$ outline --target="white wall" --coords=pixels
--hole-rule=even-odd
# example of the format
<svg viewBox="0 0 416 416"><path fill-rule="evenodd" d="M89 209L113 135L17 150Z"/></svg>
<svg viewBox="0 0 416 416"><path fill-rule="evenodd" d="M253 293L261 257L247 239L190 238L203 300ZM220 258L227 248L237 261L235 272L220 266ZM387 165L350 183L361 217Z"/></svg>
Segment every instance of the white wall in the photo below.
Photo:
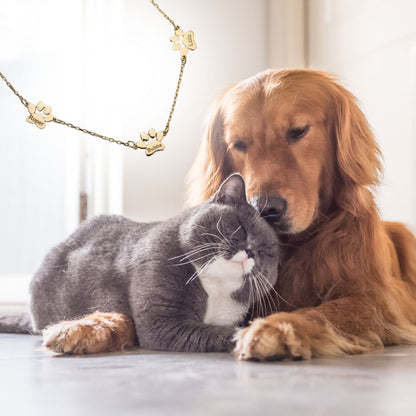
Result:
<svg viewBox="0 0 416 416"><path fill-rule="evenodd" d="M268 67L273 68L302 68L306 66L306 52L307 20L305 0L267 0L266 7L267 23L266 27L267 39L267 59Z"/></svg>
<svg viewBox="0 0 416 416"><path fill-rule="evenodd" d="M41 130L25 121L28 114L26 109L1 80L0 88L0 278L15 276L19 279L33 272L50 246L57 243L78 224L78 189L79 171L78 136L56 125ZM81 44L80 33L82 14L81 0L61 3L44 0L41 5L28 1L0 0L0 70L29 101L36 103L41 100L52 106L52 113L75 118L79 115L80 67L74 59ZM6 294L0 287L0 298Z"/></svg>
<svg viewBox="0 0 416 416"><path fill-rule="evenodd" d="M191 29L195 31L197 50L189 53L177 106L169 135L164 139L167 149L148 158L142 154L131 152L124 152L124 214L134 219L146 221L170 217L182 210L185 196L185 177L196 155L202 132L202 127L208 106L222 90L231 84L266 68L267 33L266 28L266 1L238 0L178 0L174 2L160 2L161 7L179 24L186 30ZM152 35L157 41L149 51L148 60L166 63L152 68L155 72L152 77L148 75L140 77L135 88L139 90L146 85L146 93L140 95L140 100L146 100L146 106L137 111L137 103L132 103L130 111L126 113L126 120L135 120L137 127L136 132L152 127L159 128L163 127L168 113L177 77L178 61L176 54L172 56L166 41L170 35L170 26L166 24L154 10L149 9L147 19L152 22ZM127 1L126 25L131 25L130 38L136 39L140 38L139 12L148 8L147 2ZM125 95L123 101L133 98ZM155 98L154 94L161 98L158 102Z"/></svg>
<svg viewBox="0 0 416 416"><path fill-rule="evenodd" d="M398 220L406 223L416 229L416 24L416 2L412 0L308 0L307 4L308 10L308 62L310 67L335 73L352 92L357 96L381 146L384 156L385 176L379 195L381 213L386 220Z"/></svg>

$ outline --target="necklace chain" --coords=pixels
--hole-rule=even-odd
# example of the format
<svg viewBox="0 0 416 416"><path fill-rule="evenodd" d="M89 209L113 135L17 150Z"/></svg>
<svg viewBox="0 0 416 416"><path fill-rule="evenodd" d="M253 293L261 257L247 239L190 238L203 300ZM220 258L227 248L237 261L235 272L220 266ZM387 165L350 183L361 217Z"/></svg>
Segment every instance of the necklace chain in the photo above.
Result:
<svg viewBox="0 0 416 416"><path fill-rule="evenodd" d="M135 150L140 148L145 150L146 155L149 156L158 151L164 150L165 146L161 140L168 134L172 118L176 105L182 80L184 70L187 60L187 51L196 49L196 44L194 40L194 33L191 31L184 33L180 28L160 7L154 0L149 0L152 5L171 23L175 31L175 35L169 39L174 43L172 49L176 50L180 49L181 59L181 65L172 104L164 130L157 132L152 128L147 132L140 133L141 141L135 141L131 140L125 141L106 136L78 126L60 119L51 114L51 107L46 106L41 100L36 106L28 102L14 87L4 75L0 71L0 76L6 84L28 110L30 114L26 120L31 123L42 129L45 127L46 123L51 121L68 127L109 142L125 146ZM182 37L182 45L180 42Z"/></svg>
<svg viewBox="0 0 416 416"><path fill-rule="evenodd" d="M4 81L6 84L20 100L25 107L28 107L28 101L21 95L18 92L8 80L0 71L0 76Z"/></svg>
<svg viewBox="0 0 416 416"><path fill-rule="evenodd" d="M179 29L179 25L178 27L173 20L166 14L154 0L149 0L153 5L165 18L166 19L172 24L175 30Z"/></svg>

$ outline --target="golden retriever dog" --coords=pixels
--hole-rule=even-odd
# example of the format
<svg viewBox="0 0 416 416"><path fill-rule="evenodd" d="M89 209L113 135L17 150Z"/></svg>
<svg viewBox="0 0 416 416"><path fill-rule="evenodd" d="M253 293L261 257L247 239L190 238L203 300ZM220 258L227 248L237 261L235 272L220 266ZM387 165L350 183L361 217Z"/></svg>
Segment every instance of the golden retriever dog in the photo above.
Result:
<svg viewBox="0 0 416 416"><path fill-rule="evenodd" d="M236 336L236 352L242 360L296 359L360 353L390 345L416 342L416 239L402 224L382 222L372 192L378 183L381 169L380 152L366 119L352 94L341 86L327 73L310 70L269 70L236 84L226 91L216 103L210 116L199 154L190 174L190 195L192 203L199 203L211 196L226 177L233 172L240 172L246 181L248 197L279 234L283 255L274 295L276 307L251 322L247 328L239 330Z"/></svg>

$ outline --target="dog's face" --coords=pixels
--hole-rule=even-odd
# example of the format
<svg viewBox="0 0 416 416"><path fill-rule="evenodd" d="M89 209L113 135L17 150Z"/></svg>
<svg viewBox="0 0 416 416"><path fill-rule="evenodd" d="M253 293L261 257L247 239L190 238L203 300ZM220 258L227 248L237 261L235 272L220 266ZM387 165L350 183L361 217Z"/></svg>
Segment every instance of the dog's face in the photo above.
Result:
<svg viewBox="0 0 416 416"><path fill-rule="evenodd" d="M329 75L316 71L300 70L284 71L267 71L231 87L216 105L208 125L206 138L194 168L194 175L198 176L195 187L200 186L204 193L201 199L205 199L213 193L219 181L232 172L240 172L246 181L248 198L279 233L296 234L305 231L321 213L324 217L329 208L338 202L337 194L357 185L369 186L376 181L378 164L376 159L377 149L365 119L355 103L353 95L337 84ZM348 199L344 194L342 200Z"/></svg>
<svg viewBox="0 0 416 416"><path fill-rule="evenodd" d="M278 85L270 93L267 99L260 93L253 96L238 93L229 97L228 111L224 111L224 141L227 147L228 157L233 169L241 173L246 181L248 198L259 210L263 216L281 232L292 234L302 232L312 223L321 207L324 187L328 187L328 179L333 162L333 149L323 107L309 105L302 98Z"/></svg>

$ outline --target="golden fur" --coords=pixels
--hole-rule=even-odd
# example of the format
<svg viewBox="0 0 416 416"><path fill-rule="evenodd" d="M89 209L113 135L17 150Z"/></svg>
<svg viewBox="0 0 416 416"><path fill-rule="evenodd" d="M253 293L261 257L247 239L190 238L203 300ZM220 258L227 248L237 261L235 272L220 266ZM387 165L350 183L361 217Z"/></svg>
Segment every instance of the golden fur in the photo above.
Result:
<svg viewBox="0 0 416 416"><path fill-rule="evenodd" d="M118 313L106 313L96 312L78 319L69 321L63 321L48 327L42 331L43 337L43 347L57 353L74 354L80 355L85 354L109 352L121 350L133 346L136 342L135 328L132 320L129 316Z"/></svg>
<svg viewBox="0 0 416 416"><path fill-rule="evenodd" d="M255 320L251 326L238 332L236 351L241 359L305 358L363 352L386 345L416 342L416 239L402 224L381 222L372 192L378 181L381 168L379 150L365 117L357 105L354 97L328 74L310 70L284 70L265 72L232 86L216 102L211 113L199 154L190 174L190 202L195 204L209 198L230 173L239 171L245 179L249 198L261 194L282 196L287 200L286 229L280 232L283 254L276 290L276 307L269 316ZM304 138L295 142L288 142L287 129L305 125L311 126ZM236 148L235 142L243 142L247 147L247 151Z"/></svg>

